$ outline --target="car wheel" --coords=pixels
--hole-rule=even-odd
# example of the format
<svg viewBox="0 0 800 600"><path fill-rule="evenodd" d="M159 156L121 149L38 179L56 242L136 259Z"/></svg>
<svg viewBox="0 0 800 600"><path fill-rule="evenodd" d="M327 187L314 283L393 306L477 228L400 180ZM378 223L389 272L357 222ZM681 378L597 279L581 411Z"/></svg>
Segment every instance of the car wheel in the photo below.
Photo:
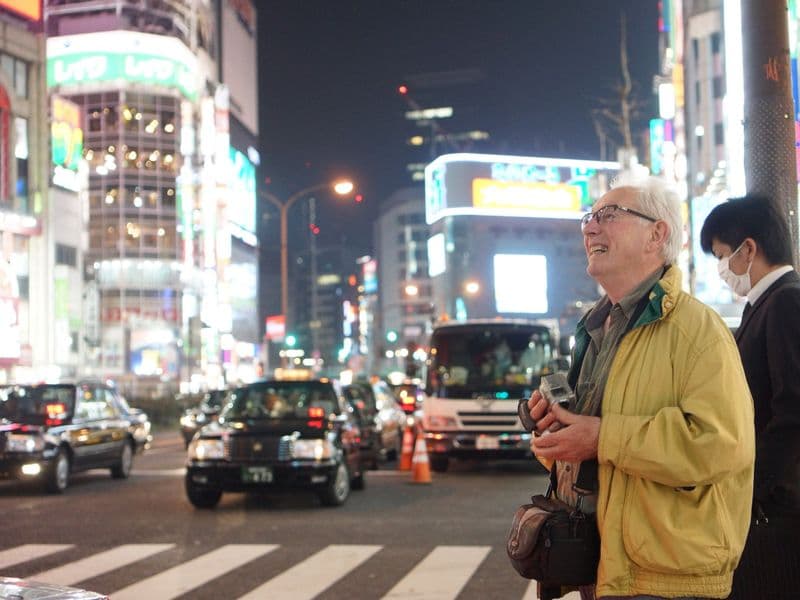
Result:
<svg viewBox="0 0 800 600"><path fill-rule="evenodd" d="M448 468L449 461L447 456L439 455L431 455L430 458L430 463L431 469L435 472L446 472Z"/></svg>
<svg viewBox="0 0 800 600"><path fill-rule="evenodd" d="M219 502L222 495L222 491L218 490L199 487L187 479L185 485L187 496L192 505L197 508L206 509L214 508Z"/></svg>
<svg viewBox="0 0 800 600"><path fill-rule="evenodd" d="M133 449L130 441L126 441L122 448L118 462L111 467L111 474L114 479L123 479L128 478L132 467L133 457Z"/></svg>
<svg viewBox="0 0 800 600"><path fill-rule="evenodd" d="M350 490L350 478L347 467L342 461L337 467L335 476L325 489L320 495L320 499L323 504L327 506L339 506L343 504L349 496Z"/></svg>
<svg viewBox="0 0 800 600"><path fill-rule="evenodd" d="M64 449L60 449L55 459L52 464L45 481L45 490L51 493L62 493L68 486L69 481L70 465L69 457Z"/></svg>

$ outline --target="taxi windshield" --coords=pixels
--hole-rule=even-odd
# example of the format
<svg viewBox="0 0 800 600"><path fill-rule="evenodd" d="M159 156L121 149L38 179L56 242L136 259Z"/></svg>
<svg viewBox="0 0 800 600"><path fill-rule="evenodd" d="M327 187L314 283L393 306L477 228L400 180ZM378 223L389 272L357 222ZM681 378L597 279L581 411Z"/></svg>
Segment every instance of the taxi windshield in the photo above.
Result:
<svg viewBox="0 0 800 600"><path fill-rule="evenodd" d="M233 391L221 415L223 419L300 419L312 416L325 416L339 413L339 407L336 395L332 387L317 381L277 381L273 382L260 382L239 388Z"/></svg>

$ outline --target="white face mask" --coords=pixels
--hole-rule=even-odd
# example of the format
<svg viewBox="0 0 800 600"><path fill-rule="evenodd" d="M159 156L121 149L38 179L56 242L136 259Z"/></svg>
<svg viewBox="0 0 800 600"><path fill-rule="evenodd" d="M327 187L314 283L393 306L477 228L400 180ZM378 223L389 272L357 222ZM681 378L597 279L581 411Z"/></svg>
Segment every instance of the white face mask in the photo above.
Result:
<svg viewBox="0 0 800 600"><path fill-rule="evenodd" d="M752 265L752 259L748 264L747 271L743 274L739 275L735 273L730 269L729 264L731 257L737 253L743 246L744 242L729 255L719 260L718 267L718 272L720 277L732 290L736 294L740 296L746 296L752 288L750 276L750 269Z"/></svg>

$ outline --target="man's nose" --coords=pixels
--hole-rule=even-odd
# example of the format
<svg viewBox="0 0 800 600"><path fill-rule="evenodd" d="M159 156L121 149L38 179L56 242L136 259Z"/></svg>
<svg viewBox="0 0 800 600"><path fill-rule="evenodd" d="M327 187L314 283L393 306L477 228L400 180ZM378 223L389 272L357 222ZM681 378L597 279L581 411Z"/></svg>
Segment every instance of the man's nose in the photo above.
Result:
<svg viewBox="0 0 800 600"><path fill-rule="evenodd" d="M582 232L584 236L594 235L598 233L599 227L596 218L593 217L582 229Z"/></svg>

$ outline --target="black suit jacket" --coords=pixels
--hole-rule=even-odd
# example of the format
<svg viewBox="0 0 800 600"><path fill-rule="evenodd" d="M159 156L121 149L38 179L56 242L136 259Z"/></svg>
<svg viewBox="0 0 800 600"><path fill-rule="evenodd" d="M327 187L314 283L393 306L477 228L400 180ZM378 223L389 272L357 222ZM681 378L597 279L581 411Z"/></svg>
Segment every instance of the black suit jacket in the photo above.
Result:
<svg viewBox="0 0 800 600"><path fill-rule="evenodd" d="M759 297L741 323L735 334L747 379L754 401L756 436L755 499L769 512L800 511L800 276L795 270L783 275Z"/></svg>

